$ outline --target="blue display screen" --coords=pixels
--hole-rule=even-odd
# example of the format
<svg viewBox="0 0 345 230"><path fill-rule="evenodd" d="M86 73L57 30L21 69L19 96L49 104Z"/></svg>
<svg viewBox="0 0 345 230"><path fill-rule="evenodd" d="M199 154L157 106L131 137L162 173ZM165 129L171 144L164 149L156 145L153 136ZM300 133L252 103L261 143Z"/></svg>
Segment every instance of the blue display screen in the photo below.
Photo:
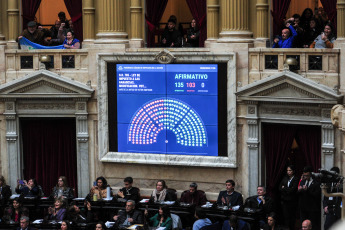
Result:
<svg viewBox="0 0 345 230"><path fill-rule="evenodd" d="M218 66L214 64L120 64L116 64L117 81L117 134L118 152L124 152L167 154L218 156Z"/></svg>

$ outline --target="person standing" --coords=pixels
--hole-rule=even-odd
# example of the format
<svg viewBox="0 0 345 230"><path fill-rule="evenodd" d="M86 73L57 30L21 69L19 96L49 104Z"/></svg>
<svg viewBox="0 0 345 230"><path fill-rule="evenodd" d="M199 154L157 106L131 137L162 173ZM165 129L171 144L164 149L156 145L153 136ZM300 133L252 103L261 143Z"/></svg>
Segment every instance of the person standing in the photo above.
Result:
<svg viewBox="0 0 345 230"><path fill-rule="evenodd" d="M287 167L287 174L280 183L279 188L281 200L281 205L283 216L284 224L285 226L289 226L290 230L293 230L295 227L296 216L296 212L298 205L298 198L297 193L299 180L295 175L295 166L291 165Z"/></svg>

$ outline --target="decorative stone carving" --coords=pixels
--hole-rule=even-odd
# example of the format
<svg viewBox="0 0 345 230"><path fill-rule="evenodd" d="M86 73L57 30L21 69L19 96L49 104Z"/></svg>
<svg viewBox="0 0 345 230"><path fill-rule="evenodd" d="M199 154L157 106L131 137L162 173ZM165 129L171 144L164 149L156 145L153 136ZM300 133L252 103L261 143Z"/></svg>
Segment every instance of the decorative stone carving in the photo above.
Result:
<svg viewBox="0 0 345 230"><path fill-rule="evenodd" d="M6 105L6 109L9 110L14 110L14 103L12 102L7 102Z"/></svg>
<svg viewBox="0 0 345 230"><path fill-rule="evenodd" d="M174 62L175 60L176 59L172 53L165 49L164 50L160 52L160 53L156 55L155 60L159 62L161 64L169 64Z"/></svg>
<svg viewBox="0 0 345 230"><path fill-rule="evenodd" d="M277 114L284 115L305 116L310 116L314 117L321 116L321 110L319 109L314 109L298 108L294 108L274 107L271 108L262 108L261 110L261 114L266 114L279 115Z"/></svg>
<svg viewBox="0 0 345 230"><path fill-rule="evenodd" d="M20 110L73 110L75 109L75 105L71 103L55 103L51 104L39 103L18 103L17 108Z"/></svg>
<svg viewBox="0 0 345 230"><path fill-rule="evenodd" d="M338 104L334 106L333 106L330 112L330 114L332 122L333 125L338 128L339 126L339 112L340 112L345 109L344 105Z"/></svg>
<svg viewBox="0 0 345 230"><path fill-rule="evenodd" d="M85 110L85 103L77 103L78 109L79 110Z"/></svg>
<svg viewBox="0 0 345 230"><path fill-rule="evenodd" d="M255 114L255 107L253 106L248 106L248 114Z"/></svg>
<svg viewBox="0 0 345 230"><path fill-rule="evenodd" d="M23 93L42 86L47 86L58 90L62 92L69 93L76 93L76 92L67 88L63 87L60 86L51 82L49 82L45 80L41 80L41 81L34 83L15 91L12 92L15 93Z"/></svg>

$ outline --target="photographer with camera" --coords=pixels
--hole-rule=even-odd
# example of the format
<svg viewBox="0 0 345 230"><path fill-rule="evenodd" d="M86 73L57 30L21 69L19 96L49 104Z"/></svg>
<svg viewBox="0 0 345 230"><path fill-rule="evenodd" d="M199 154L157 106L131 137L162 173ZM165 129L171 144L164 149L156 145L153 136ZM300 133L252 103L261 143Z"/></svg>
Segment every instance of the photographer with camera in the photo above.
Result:
<svg viewBox="0 0 345 230"><path fill-rule="evenodd" d="M341 197L328 197L324 196L323 204L324 212L325 216L326 214L326 219L324 225L324 229L327 230L336 222L340 219L341 215L341 210L340 206L342 201ZM343 187L341 179L337 182L331 182L327 183L327 188L328 186L327 192L330 193L342 193L343 191ZM338 174L340 173L340 169L338 167L334 167L329 170Z"/></svg>

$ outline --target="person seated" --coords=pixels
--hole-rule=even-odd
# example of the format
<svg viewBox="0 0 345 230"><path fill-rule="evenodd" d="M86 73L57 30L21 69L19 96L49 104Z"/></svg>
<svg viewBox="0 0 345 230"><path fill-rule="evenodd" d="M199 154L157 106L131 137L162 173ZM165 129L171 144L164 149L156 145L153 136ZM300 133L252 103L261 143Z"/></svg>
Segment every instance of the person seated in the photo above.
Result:
<svg viewBox="0 0 345 230"><path fill-rule="evenodd" d="M71 229L70 225L70 221L64 220L61 222L61 226L60 229L63 230L70 230Z"/></svg>
<svg viewBox="0 0 345 230"><path fill-rule="evenodd" d="M144 223L143 218L141 211L135 209L135 205L136 205L135 201L131 200L128 200L126 203L125 211L121 210L119 212L117 216L116 214L113 218L114 221L115 219L115 225L114 223L113 229L117 229L121 228L135 224L142 224Z"/></svg>
<svg viewBox="0 0 345 230"><path fill-rule="evenodd" d="M158 213L153 216L154 217L148 218L148 210L145 210L145 218L147 218L149 223L149 226L154 227L165 227L166 230L171 230L172 228L172 219L170 215L170 211L168 206L167 205L164 205L160 206Z"/></svg>
<svg viewBox="0 0 345 230"><path fill-rule="evenodd" d="M249 230L248 223L240 219L235 215L230 215L229 220L225 220L222 227L222 230L233 230L231 229L238 230Z"/></svg>
<svg viewBox="0 0 345 230"><path fill-rule="evenodd" d="M106 230L107 229L104 223L105 222L100 221L96 223L98 224L95 225L95 230Z"/></svg>
<svg viewBox="0 0 345 230"><path fill-rule="evenodd" d="M101 176L96 179L96 185L91 188L89 195L88 195L90 199L92 199L95 193L97 196L98 201L99 199L106 198L107 196L107 188L110 187L107 182L107 180L103 177Z"/></svg>
<svg viewBox="0 0 345 230"><path fill-rule="evenodd" d="M266 216L274 210L274 203L272 198L266 195L266 187L260 184L257 188L257 195L249 197L245 200L244 208L248 208L253 209L258 213L259 217L260 227L263 227L266 221Z"/></svg>
<svg viewBox="0 0 345 230"><path fill-rule="evenodd" d="M302 223L302 228L300 229L305 230L311 230L312 228L312 222L311 221L307 219L308 220L304 220Z"/></svg>
<svg viewBox="0 0 345 230"><path fill-rule="evenodd" d="M226 190L220 192L217 201L217 205L220 206L225 205L223 206L233 207L238 209L239 207L243 205L243 201L242 194L241 194L238 192L234 191L235 187L235 181L228 179L225 184L226 186Z"/></svg>
<svg viewBox="0 0 345 230"><path fill-rule="evenodd" d="M269 214L267 218L267 224L265 224L263 230L282 230L286 229L285 227L281 226L280 227L277 223L277 215L273 212Z"/></svg>
<svg viewBox="0 0 345 230"><path fill-rule="evenodd" d="M194 47L199 47L199 38L200 32L195 19L192 19L190 27L187 32L187 36L186 40L187 46Z"/></svg>
<svg viewBox="0 0 345 230"><path fill-rule="evenodd" d="M18 179L17 181L17 185L15 191L17 194L21 194L25 197L36 197L38 196L40 191L39 192L39 187L38 187L36 179L32 178L27 182L26 180L24 180L22 181Z"/></svg>
<svg viewBox="0 0 345 230"><path fill-rule="evenodd" d="M198 219L194 222L193 226L193 230L198 230L205 226L211 225L213 223L206 217L206 213L203 211L201 207L196 207L195 212L195 218Z"/></svg>
<svg viewBox="0 0 345 230"><path fill-rule="evenodd" d="M75 203L72 203L68 209L66 215L68 220L75 224L82 223L88 223L93 221L93 214L91 210L91 206L90 202L86 201L85 204L87 210L86 212L82 211L81 210Z"/></svg>
<svg viewBox="0 0 345 230"><path fill-rule="evenodd" d="M156 184L156 188L152 193L150 200L152 203L152 201L155 202L170 201L174 201L174 198L172 193L168 191L168 189L164 180L159 180Z"/></svg>
<svg viewBox="0 0 345 230"><path fill-rule="evenodd" d="M67 32L66 38L63 43L64 48L67 49L80 49L80 41L73 36L75 36L74 32L70 30L70 31Z"/></svg>
<svg viewBox="0 0 345 230"><path fill-rule="evenodd" d="M133 187L133 178L131 177L126 177L124 180L124 187L119 190L117 194L117 198L119 198L123 200L124 201L130 200L134 200L137 204L140 200L140 191L137 187Z"/></svg>
<svg viewBox="0 0 345 230"><path fill-rule="evenodd" d="M22 37L24 37L32 42L42 45L48 45L47 37L45 37L45 33L41 30L37 29L37 23L34 21L30 21L27 25L28 28L24 30L20 36L18 38L19 41Z"/></svg>
<svg viewBox="0 0 345 230"><path fill-rule="evenodd" d="M334 47L334 43L336 39L336 38L333 32L334 31L332 26L329 22L328 24L326 24L323 31L314 41L310 46L310 48L332 48Z"/></svg>
<svg viewBox="0 0 345 230"><path fill-rule="evenodd" d="M48 214L46 217L47 220L52 220L61 221L65 218L66 212L66 199L60 197L56 199L54 205L54 209L53 207L49 207L48 210Z"/></svg>
<svg viewBox="0 0 345 230"><path fill-rule="evenodd" d="M180 32L181 31L176 30L176 21L172 20L174 19L169 19L168 22L168 29L164 31L162 37L161 42L161 46L164 47L181 47L182 45L182 36Z"/></svg>
<svg viewBox="0 0 345 230"><path fill-rule="evenodd" d="M35 230L35 228L30 227L29 224L30 224L29 217L25 216L24 216L20 218L20 227L17 228L17 230Z"/></svg>
<svg viewBox="0 0 345 230"><path fill-rule="evenodd" d="M0 176L0 200L1 198L0 204L3 208L6 205L9 199L12 194L12 192L10 186L6 184L6 181L4 177L2 176ZM2 213L2 212L0 213L1 215Z"/></svg>
<svg viewBox="0 0 345 230"><path fill-rule="evenodd" d="M23 207L22 206L22 202L21 198L17 197L13 200L12 205L12 207L9 207L5 209L5 212L2 218L2 221L7 222L14 222L18 223L19 222L21 217L24 216L29 216L29 211L27 208Z"/></svg>
<svg viewBox="0 0 345 230"><path fill-rule="evenodd" d="M65 176L61 176L58 178L58 182L56 186L54 187L52 192L51 197L55 199L59 197L62 197L66 199L73 199L74 197L74 192L72 188L68 187L67 179Z"/></svg>
<svg viewBox="0 0 345 230"><path fill-rule="evenodd" d="M205 192L201 190L197 190L198 186L197 183L194 182L190 184L190 188L182 193L181 196L180 202L191 204L198 206L206 204L207 201Z"/></svg>
<svg viewBox="0 0 345 230"><path fill-rule="evenodd" d="M285 24L287 28L283 29L282 31L282 35L281 37L277 37L274 39L274 43L273 48L292 48L293 46L294 39L296 38L297 34L297 33L294 28L293 29L292 23L294 23L294 18L291 18L287 20ZM292 32L292 36L291 34Z"/></svg>

